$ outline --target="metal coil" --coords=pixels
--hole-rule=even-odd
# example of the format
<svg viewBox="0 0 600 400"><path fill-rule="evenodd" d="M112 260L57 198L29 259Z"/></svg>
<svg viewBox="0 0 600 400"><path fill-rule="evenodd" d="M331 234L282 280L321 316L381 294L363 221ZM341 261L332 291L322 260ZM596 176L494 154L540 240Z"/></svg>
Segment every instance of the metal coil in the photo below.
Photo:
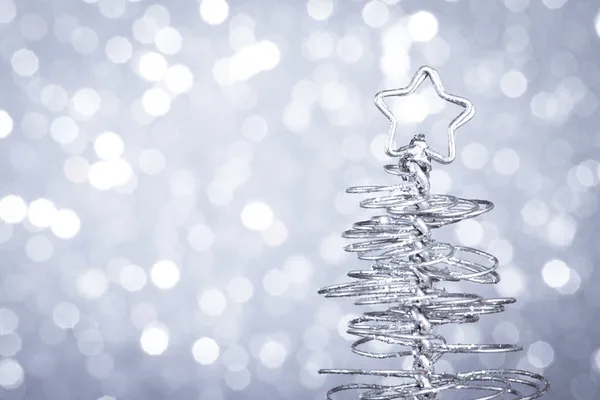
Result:
<svg viewBox="0 0 600 400"><path fill-rule="evenodd" d="M447 353L491 353L519 351L521 347L509 344L451 344L434 330L438 326L451 323L474 323L483 315L502 312L505 305L514 302L513 298L486 298L473 294L449 292L436 284L453 281L464 281L492 285L500 280L497 272L498 260L492 255L473 248L438 242L433 239L431 230L491 211L493 205L490 201L461 199L453 196L431 194L429 176L432 157L423 135L417 135L402 151L394 154L400 157L398 165L385 166L385 172L399 177L400 183L392 186L360 186L348 188L347 193L375 195L360 202L362 208L384 210L384 214L354 224L343 236L357 241L345 247L346 251L356 253L359 259L373 262L369 269L348 272L353 282L325 287L319 292L327 297L353 297L357 305L384 308L366 312L348 323L348 333L359 338L351 345L354 353L376 359L412 357L412 370L337 369L319 371L325 373L395 378L393 384L352 383L335 387L327 393L327 399L335 399L336 392L357 391L360 400L390 400L395 399L428 400L442 398L447 394L453 398L480 400L503 399L537 399L549 389L549 382L539 374L509 369L494 369L452 374L435 372L434 363ZM372 341L392 345L394 351L378 352L367 349ZM431 77L432 69L424 67L419 72ZM423 81L416 75L413 81Z"/></svg>

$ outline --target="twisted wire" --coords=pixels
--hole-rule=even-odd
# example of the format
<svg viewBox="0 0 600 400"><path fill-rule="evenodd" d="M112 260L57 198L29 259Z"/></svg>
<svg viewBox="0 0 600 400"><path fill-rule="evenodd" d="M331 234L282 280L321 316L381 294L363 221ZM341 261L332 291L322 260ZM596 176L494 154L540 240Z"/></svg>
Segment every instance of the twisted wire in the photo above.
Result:
<svg viewBox="0 0 600 400"><path fill-rule="evenodd" d="M431 194L429 176L431 165L424 137L418 134L405 149L397 165L386 165L385 172L399 177L400 183L389 186L358 186L347 189L348 193L373 195L359 203L362 208L382 210L386 213L354 224L343 236L357 241L345 247L346 251L356 253L359 259L372 262L370 269L350 271L348 275L354 281L322 288L319 292L327 297L355 298L355 304L383 309L368 311L348 323L348 333L359 338L350 347L355 354L377 359L412 357L412 370L343 369L321 370L321 373L395 378L393 384L352 383L335 387L327 393L327 399L333 400L339 392L356 391L360 400L388 400L395 399L428 400L443 398L445 394L460 392L461 397L447 397L473 400L514 399L528 400L538 398L548 390L550 384L541 375L525 371L506 369L492 369L452 374L435 372L435 362L446 353L491 353L519 351L521 347L509 344L452 344L434 330L442 324L478 322L479 316L502 312L505 305L515 302L513 298L484 298L475 294L447 292L439 283L462 281L484 284L493 284L499 282L498 261L493 255L473 248L438 242L432 238L432 229L474 217L491 210L494 205L489 201L463 199L448 195ZM368 349L374 341L394 346L394 351L379 352Z"/></svg>

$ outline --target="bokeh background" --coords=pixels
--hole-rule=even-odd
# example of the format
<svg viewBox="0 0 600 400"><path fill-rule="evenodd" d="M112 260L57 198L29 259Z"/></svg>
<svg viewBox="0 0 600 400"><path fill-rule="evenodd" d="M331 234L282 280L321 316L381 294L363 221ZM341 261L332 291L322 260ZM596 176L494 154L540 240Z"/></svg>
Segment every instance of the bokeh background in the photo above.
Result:
<svg viewBox="0 0 600 400"><path fill-rule="evenodd" d="M457 133L457 160L449 166L435 165L432 175L434 192L495 201L495 211L436 232L441 239L485 249L500 258L503 281L494 287L462 286L463 290L495 296L515 296L519 300L504 313L483 318L479 323L448 328L450 342L520 342L525 350L511 355L444 357L437 369L449 371L503 367L542 371L554 384L548 399L598 399L600 276L594 267L598 259L598 187L600 179L598 120L600 5L596 0L348 1L335 0L261 1L0 0L0 243L0 399L30 399L322 399L328 387L350 379L318 376L317 368L402 367L402 361L376 363L351 354L344 324L362 310L347 301L326 300L315 293L322 286L344 281L345 271L368 266L343 252L340 232L371 213L358 209L359 198L344 193L346 186L394 182L380 167L392 161L383 152L388 121L371 104L374 92L405 85L420 65L437 67L448 91L472 99L478 115ZM461 110L439 101L427 83L412 97L391 103L400 123L398 140L408 142L414 133L425 132L432 147L445 152L447 123Z"/></svg>

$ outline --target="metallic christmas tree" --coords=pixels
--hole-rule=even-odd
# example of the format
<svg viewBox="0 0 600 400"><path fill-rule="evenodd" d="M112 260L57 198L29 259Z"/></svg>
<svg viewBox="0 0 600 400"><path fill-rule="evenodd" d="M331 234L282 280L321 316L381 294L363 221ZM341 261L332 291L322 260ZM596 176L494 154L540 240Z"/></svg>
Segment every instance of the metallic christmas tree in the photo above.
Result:
<svg viewBox="0 0 600 400"><path fill-rule="evenodd" d="M545 377L526 371L504 369L482 370L458 373L436 373L435 364L445 353L496 353L522 350L519 346L506 344L450 344L435 328L444 324L475 323L483 315L502 312L505 305L514 302L513 298L483 298L475 294L449 292L442 286L444 282L463 281L484 284L494 284L500 280L497 271L498 261L493 255L472 248L434 241L431 230L491 211L493 205L490 201L465 199L430 193L430 175L432 160L446 165L455 159L455 130L473 118L474 109L470 101L445 92L437 72L426 65L419 69L406 88L379 92L375 98L376 107L390 120L389 140L385 151L389 156L398 158L398 164L384 166L386 172L398 177L400 183L390 186L362 186L349 188L346 192L374 195L360 202L362 208L385 210L385 214L356 223L343 236L357 241L344 249L357 253L359 259L371 261L370 269L349 272L352 282L323 288L320 292L327 297L354 297L356 305L368 306L372 309L348 323L348 333L359 338L352 344L352 351L357 354L378 359L412 357L412 369L377 370L371 369L321 370L320 373L387 377L386 383L352 383L335 387L328 392L327 399L334 399L337 393L356 390L357 398L362 400L501 399L533 399L542 396L550 386ZM423 135L416 135L407 146L395 148L396 119L384 102L385 97L410 95L429 77L439 97L464 108L463 112L451 122L448 128L448 154L444 156L429 147ZM372 349L374 341L391 346L393 350L381 352Z"/></svg>

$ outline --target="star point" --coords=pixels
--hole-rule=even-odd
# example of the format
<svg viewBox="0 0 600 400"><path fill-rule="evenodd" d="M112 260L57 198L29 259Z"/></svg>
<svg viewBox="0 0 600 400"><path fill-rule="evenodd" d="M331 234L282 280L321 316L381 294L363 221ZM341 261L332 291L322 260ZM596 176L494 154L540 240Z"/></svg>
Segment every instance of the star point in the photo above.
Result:
<svg viewBox="0 0 600 400"><path fill-rule="evenodd" d="M439 97L446 101L462 106L465 109L455 118L451 122L448 126L447 132L448 138L448 154L445 156L427 147L427 155L432 159L443 164L449 164L455 159L455 136L456 130L470 120L475 115L475 110L471 102L465 98L447 93L444 88L439 75L437 71L431 67L427 66L421 66L417 71L407 86L403 88L387 90L381 91L375 95L375 104L379 110L383 113L390 122L389 137L386 147L386 154L393 157L399 157L406 153L409 146L403 146L399 148L395 148L395 140L397 124L397 120L389 108L383 100L387 97L406 96L412 94L423 82L427 77L431 81L436 92Z"/></svg>

